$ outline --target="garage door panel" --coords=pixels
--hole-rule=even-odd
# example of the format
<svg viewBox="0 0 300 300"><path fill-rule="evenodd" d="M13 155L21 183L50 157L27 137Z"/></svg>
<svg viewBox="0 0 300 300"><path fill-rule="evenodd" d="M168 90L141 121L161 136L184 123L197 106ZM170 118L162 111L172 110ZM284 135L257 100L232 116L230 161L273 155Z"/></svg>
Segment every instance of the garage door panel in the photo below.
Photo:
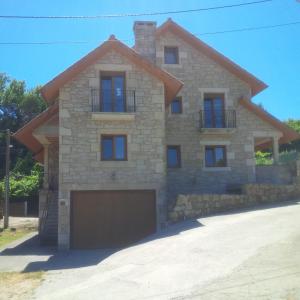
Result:
<svg viewBox="0 0 300 300"><path fill-rule="evenodd" d="M135 228L134 227L134 222L133 217L134 217L130 208L132 205L131 201L127 201L122 198L117 198L114 202L114 209L113 218L111 223L113 228L112 233L112 237L113 244L117 245L119 243L120 245L125 244L132 234Z"/></svg>
<svg viewBox="0 0 300 300"><path fill-rule="evenodd" d="M71 227L71 244L73 248L104 248L122 246L136 241L156 231L156 214L155 191L133 190L130 191L80 191L72 192Z"/></svg>
<svg viewBox="0 0 300 300"><path fill-rule="evenodd" d="M101 240L105 244L109 243L110 231L109 221L111 217L112 205L108 198L104 197L99 202L99 195L93 191L94 192L76 192L72 194L72 219L71 223L72 239L72 243L78 248L96 248L98 243L97 240ZM95 240L95 235L97 238Z"/></svg>
<svg viewBox="0 0 300 300"><path fill-rule="evenodd" d="M133 193L125 197L120 197L114 201L114 210L112 223L114 224L112 234L112 238L115 244L125 244L131 241L136 241L155 231L155 226L156 226L154 218L148 217L155 215L155 202L150 199L146 197L148 195L137 193ZM148 208L148 203L151 203L154 208L151 212Z"/></svg>

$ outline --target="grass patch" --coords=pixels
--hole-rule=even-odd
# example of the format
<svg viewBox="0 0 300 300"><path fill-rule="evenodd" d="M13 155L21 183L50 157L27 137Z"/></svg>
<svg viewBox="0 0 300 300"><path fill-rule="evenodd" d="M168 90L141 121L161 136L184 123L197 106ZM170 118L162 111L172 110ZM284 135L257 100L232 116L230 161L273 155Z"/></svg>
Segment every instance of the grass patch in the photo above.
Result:
<svg viewBox="0 0 300 300"><path fill-rule="evenodd" d="M0 299L12 299L10 300L26 299L30 296L35 288L37 288L43 279L44 272L41 271L37 272L30 272L26 273L12 272L0 272Z"/></svg>
<svg viewBox="0 0 300 300"><path fill-rule="evenodd" d="M38 271L36 272L26 272L22 273L18 272L0 272L0 284L3 283L13 283L25 280L41 280L43 276L44 272L42 271Z"/></svg>
<svg viewBox="0 0 300 300"><path fill-rule="evenodd" d="M32 228L10 228L3 230L4 229L0 229L0 248L12 242L21 238L30 233L34 231L34 229Z"/></svg>

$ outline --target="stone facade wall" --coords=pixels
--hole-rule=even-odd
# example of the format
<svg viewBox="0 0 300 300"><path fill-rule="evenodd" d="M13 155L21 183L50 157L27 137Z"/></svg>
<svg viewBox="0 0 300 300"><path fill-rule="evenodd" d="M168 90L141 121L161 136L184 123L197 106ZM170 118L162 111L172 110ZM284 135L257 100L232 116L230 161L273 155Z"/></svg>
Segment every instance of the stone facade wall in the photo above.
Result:
<svg viewBox="0 0 300 300"><path fill-rule="evenodd" d="M154 189L156 193L158 223L163 223L166 218L166 201L165 128L165 114L164 87L162 83L141 69L132 64L115 52L110 52L95 64L84 71L60 90L59 101L60 114L59 119L59 217L58 243L60 247L69 247L70 227L70 191L77 190L93 190ZM127 121L120 121L116 120L106 121L92 120L90 88L99 88L99 74L101 70L106 71L126 71L126 88L136 90L136 107L135 120ZM128 161L101 161L101 134L126 134L128 145Z"/></svg>
<svg viewBox="0 0 300 300"><path fill-rule="evenodd" d="M76 190L152 189L156 190L158 224L166 221L167 205L172 209L179 194L223 193L229 184L255 183L254 138L280 136L279 132L238 104L240 97L251 97L251 91L248 85L190 46L170 33L156 40L156 49L137 44L149 59L156 60L156 64L184 82L184 87L179 94L183 100L183 114L170 115L170 108L165 109L164 88L163 83L153 77L113 51L109 53L60 89L59 98L59 166L52 162L53 170L59 167L59 218L58 241L60 247L69 248L70 228L70 192ZM130 121L112 120L100 121L92 118L91 88L99 88L99 71L124 71L126 75L126 89L134 89L136 93L136 110L135 119ZM225 109L236 109L237 128L231 132L206 135L201 133L199 123L199 110L203 108L203 97L206 92L225 93ZM128 161L101 161L101 134L127 134L128 150ZM227 158L228 164L227 168L206 169L204 165L204 145L225 145L227 149ZM166 170L166 145L181 145L181 168ZM179 65L163 65L164 46L179 46ZM147 28L152 37L154 26ZM135 28L140 35L144 28ZM52 157L57 156L53 148ZM155 42L149 40L150 44Z"/></svg>
<svg viewBox="0 0 300 300"><path fill-rule="evenodd" d="M250 207L258 204L271 203L296 199L300 197L300 184L286 185L258 184L248 184L243 186L243 194L239 195L223 194L206 194L178 195L175 207L169 213L169 218L170 222L178 222L187 219L205 216L215 213L230 211L230 210Z"/></svg>
<svg viewBox="0 0 300 300"><path fill-rule="evenodd" d="M53 143L48 146L48 175L49 189L54 190L58 190L58 184L59 164L59 148L58 143Z"/></svg>
<svg viewBox="0 0 300 300"><path fill-rule="evenodd" d="M171 114L169 108L166 112L166 145L181 145L181 168L175 169L168 169L167 174L169 207L173 206L178 194L205 193L224 193L229 184L241 184L255 182L254 139L255 135L273 136L280 134L275 129L238 104L238 100L242 97L251 97L251 92L249 86L220 66L171 33L166 33L156 42L156 64L184 82L184 87L179 93L183 102L183 114ZM225 93L225 109L236 109L237 129L231 133L225 133L205 135L199 131L199 110L203 108L203 96L205 92ZM204 165L204 145L225 145L227 149L228 168L206 169ZM163 64L164 46L179 46L179 65L167 65Z"/></svg>
<svg viewBox="0 0 300 300"><path fill-rule="evenodd" d="M259 183L280 184L289 184L293 183L293 180L296 175L296 166L292 164L284 164L280 165L270 165L256 166L256 182Z"/></svg>

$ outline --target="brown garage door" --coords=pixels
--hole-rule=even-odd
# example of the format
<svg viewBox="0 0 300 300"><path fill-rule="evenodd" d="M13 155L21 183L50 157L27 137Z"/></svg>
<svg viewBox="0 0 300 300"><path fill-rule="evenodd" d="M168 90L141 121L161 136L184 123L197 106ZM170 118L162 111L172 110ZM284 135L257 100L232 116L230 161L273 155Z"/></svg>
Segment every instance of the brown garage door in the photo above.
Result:
<svg viewBox="0 0 300 300"><path fill-rule="evenodd" d="M105 248L122 246L138 240L156 231L156 216L155 191L149 190L129 190L127 191L75 191L71 193L71 248Z"/></svg>

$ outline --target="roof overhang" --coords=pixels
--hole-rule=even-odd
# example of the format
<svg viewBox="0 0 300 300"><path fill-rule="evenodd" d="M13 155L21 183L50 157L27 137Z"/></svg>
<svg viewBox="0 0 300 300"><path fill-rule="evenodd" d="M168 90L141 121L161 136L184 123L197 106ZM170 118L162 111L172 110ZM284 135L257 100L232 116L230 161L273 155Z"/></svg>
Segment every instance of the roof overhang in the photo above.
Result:
<svg viewBox="0 0 300 300"><path fill-rule="evenodd" d="M300 139L300 134L270 114L269 113L253 103L250 100L243 98L241 99L240 100L240 104L247 109L253 113L258 117L282 133L282 136L279 141L282 144L288 143L295 140Z"/></svg>
<svg viewBox="0 0 300 300"><path fill-rule="evenodd" d="M165 87L165 96L167 104L174 98L182 87L183 83L179 80L169 73L156 66L146 59L141 56L135 51L119 41L112 35L110 39L78 61L45 85L41 88L41 93L44 99L49 103L53 102L58 97L60 88L75 77L77 75L102 57L108 52L113 50L119 53L126 58L163 82Z"/></svg>
<svg viewBox="0 0 300 300"><path fill-rule="evenodd" d="M38 128L57 115L58 115L59 108L57 102L38 115L26 124L15 133L14 132L13 137L21 143L25 145L29 150L33 152L35 159L42 163L43 161L43 154L42 156L43 149L43 145L34 135L34 131Z"/></svg>
<svg viewBox="0 0 300 300"><path fill-rule="evenodd" d="M177 36L211 59L226 69L240 79L249 85L253 96L257 94L266 88L268 88L266 84L226 57L199 39L170 19L169 19L159 27L156 32L156 36L159 37L163 35L168 32L170 32Z"/></svg>

